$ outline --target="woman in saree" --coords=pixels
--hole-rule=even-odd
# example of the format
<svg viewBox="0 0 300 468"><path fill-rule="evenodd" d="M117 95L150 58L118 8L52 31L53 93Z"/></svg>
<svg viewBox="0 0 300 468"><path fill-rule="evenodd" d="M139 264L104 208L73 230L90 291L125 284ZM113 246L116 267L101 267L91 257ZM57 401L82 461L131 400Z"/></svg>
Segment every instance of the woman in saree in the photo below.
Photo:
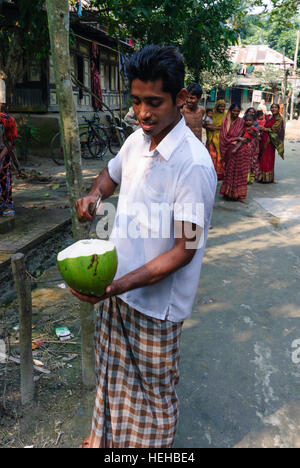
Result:
<svg viewBox="0 0 300 468"><path fill-rule="evenodd" d="M256 146L254 147L252 152L250 156L250 168L248 176L248 185L253 184L257 179L258 181L259 167L259 138L256 138ZM257 112L254 107L249 107L246 111L244 115L244 117L250 114L253 116L254 121L253 125L259 130L260 129L258 120L257 119Z"/></svg>
<svg viewBox="0 0 300 468"><path fill-rule="evenodd" d="M14 143L17 136L17 127L14 118L7 114L0 112L0 215L6 217L12 217L15 215L13 199L12 198L12 188L11 165L11 160L7 145L13 146Z"/></svg>
<svg viewBox="0 0 300 468"><path fill-rule="evenodd" d="M275 158L275 151L276 149L283 160L284 158L284 144L285 128L284 121L280 113L280 108L278 104L272 104L271 109L272 115L267 116L265 126L261 128L260 156L259 173L259 182L266 183L277 183L274 178Z"/></svg>
<svg viewBox="0 0 300 468"><path fill-rule="evenodd" d="M222 125L220 137L220 146L222 157L225 162L225 166L226 174L219 193L228 199L239 201L248 205L246 201L247 191L248 175L250 167L250 160L251 154L257 144L258 131L254 126L253 116L249 115L243 119L238 116L241 110L240 106L236 104L232 104Z"/></svg>
<svg viewBox="0 0 300 468"><path fill-rule="evenodd" d="M226 115L225 111L226 105L226 101L222 100L217 101L213 111L212 120L212 124L208 122L204 125L207 130L207 139L206 146L209 152L211 157L219 180L223 179L225 175L225 164L221 157L220 146L219 142L220 136L221 127Z"/></svg>

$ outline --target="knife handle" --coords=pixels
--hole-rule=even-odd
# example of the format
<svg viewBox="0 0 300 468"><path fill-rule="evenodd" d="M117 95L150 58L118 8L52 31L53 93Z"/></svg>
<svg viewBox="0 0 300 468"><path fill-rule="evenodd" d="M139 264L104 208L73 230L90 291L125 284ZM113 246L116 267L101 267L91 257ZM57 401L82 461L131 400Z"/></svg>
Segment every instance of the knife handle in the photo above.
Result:
<svg viewBox="0 0 300 468"><path fill-rule="evenodd" d="M96 206L97 206L97 202L93 203L91 203L88 208L88 211L91 217L92 215L92 218L95 214Z"/></svg>

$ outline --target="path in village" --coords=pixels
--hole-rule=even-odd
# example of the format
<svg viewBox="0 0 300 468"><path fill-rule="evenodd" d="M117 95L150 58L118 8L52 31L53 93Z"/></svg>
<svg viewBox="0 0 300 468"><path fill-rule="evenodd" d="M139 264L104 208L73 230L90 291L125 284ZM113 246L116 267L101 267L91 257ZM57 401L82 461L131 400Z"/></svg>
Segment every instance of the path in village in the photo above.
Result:
<svg viewBox="0 0 300 468"><path fill-rule="evenodd" d="M199 287L192 315L184 324L182 339L178 393L180 400L180 420L175 443L176 448L223 447L300 447L300 368L299 359L300 327L299 323L300 311L300 140L287 142L286 161L276 160L276 174L279 184L265 185L255 184L248 189L249 207L233 202L225 202L217 193L214 213ZM59 401L49 401L49 415L38 409L24 417L15 428L9 428L10 436L6 436L7 444L45 446L47 440L55 440L58 421L63 434L57 447L76 447L90 429L94 392L83 392L77 399L76 386L68 382ZM27 226L27 234L34 230L37 240L48 228L64 222L69 218L63 187L63 172L49 163L41 166L45 176L52 174L52 184L18 184L15 197L20 217L12 234L0 235L0 251L4 260L22 239L22 229ZM57 313L57 302L64 313L64 325L73 324L78 312L77 300L67 291L45 284L33 291L34 320L37 324ZM48 386L54 397L67 381L63 373L56 375L54 365L52 375L48 381L41 379L38 389L41 399ZM87 184L98 171L98 163L91 161L85 172ZM73 360L73 369L65 369L65 372L75 372L76 365ZM64 410L72 393L74 401ZM55 267L49 275L58 278ZM14 442L14 432L18 432L18 443ZM62 183L59 189L52 190L56 185ZM26 207L27 218L23 216Z"/></svg>
<svg viewBox="0 0 300 468"><path fill-rule="evenodd" d="M276 158L276 176L280 184L264 185L256 184L250 187L248 193L249 207L233 202L226 202L217 194L212 224L214 228L210 233L199 287L192 316L185 322L181 350L181 378L178 389L181 406L180 424L176 439L176 447L192 448L197 447L300 447L300 351L300 307L300 142L288 142L285 162Z"/></svg>

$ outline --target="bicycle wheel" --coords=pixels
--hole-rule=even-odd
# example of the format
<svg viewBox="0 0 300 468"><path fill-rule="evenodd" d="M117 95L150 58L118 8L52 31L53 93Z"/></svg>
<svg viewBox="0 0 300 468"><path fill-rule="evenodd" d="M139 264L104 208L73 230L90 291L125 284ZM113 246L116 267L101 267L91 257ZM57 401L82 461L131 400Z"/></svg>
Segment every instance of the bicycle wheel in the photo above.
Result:
<svg viewBox="0 0 300 468"><path fill-rule="evenodd" d="M55 164L62 166L64 165L64 155L60 132L58 132L52 139L50 145L51 157Z"/></svg>
<svg viewBox="0 0 300 468"><path fill-rule="evenodd" d="M94 158L99 159L103 158L107 150L108 145L106 139L103 138L101 134L97 131L89 134L87 144L90 155Z"/></svg>
<svg viewBox="0 0 300 468"><path fill-rule="evenodd" d="M115 128L113 128L112 132L109 137L109 141L108 143L109 149L112 155L116 155L118 152L120 148L120 143L118 137L117 132ZM126 135L125 134L124 129L119 129L119 133L121 138L122 144L124 143L126 139Z"/></svg>

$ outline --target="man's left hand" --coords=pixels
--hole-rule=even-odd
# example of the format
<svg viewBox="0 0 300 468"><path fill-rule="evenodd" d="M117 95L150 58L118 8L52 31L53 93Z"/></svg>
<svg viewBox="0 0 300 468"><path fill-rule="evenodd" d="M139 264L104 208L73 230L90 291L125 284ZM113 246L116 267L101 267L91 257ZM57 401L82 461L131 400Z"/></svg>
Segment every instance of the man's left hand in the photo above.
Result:
<svg viewBox="0 0 300 468"><path fill-rule="evenodd" d="M83 302L87 302L94 305L108 298L109 297L119 294L123 292L119 286L118 288L118 284L117 281L113 281L111 285L106 288L106 293L101 297L89 296L82 294L77 291L73 290L72 288L70 289L73 295Z"/></svg>

